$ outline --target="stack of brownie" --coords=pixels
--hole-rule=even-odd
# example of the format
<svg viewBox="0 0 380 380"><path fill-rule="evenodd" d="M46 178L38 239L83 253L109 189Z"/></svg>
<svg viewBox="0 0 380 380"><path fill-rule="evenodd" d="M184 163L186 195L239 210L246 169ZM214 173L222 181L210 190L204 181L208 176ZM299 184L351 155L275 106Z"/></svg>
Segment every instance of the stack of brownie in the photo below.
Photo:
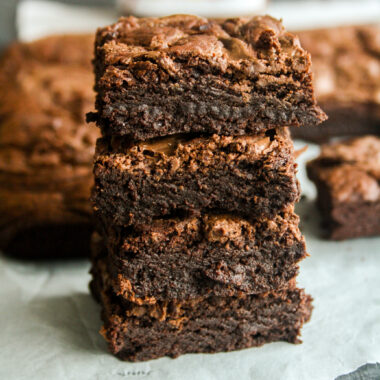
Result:
<svg viewBox="0 0 380 380"><path fill-rule="evenodd" d="M103 137L98 140L95 159L93 200L98 232L93 238L92 291L101 304L104 323L102 332L112 352L124 360L146 360L166 355L174 357L184 353L229 351L280 340L296 343L302 325L311 315L311 298L295 285L299 261L306 256L304 240L298 228L298 218L294 213L294 205L299 196L293 147L287 127L318 123L326 118L315 102L310 74L310 57L300 46L297 38L285 31L279 22L267 16L250 19L210 20L193 16L174 16L158 19L122 18L115 24L98 31L96 39L96 114L88 115L101 129Z"/></svg>

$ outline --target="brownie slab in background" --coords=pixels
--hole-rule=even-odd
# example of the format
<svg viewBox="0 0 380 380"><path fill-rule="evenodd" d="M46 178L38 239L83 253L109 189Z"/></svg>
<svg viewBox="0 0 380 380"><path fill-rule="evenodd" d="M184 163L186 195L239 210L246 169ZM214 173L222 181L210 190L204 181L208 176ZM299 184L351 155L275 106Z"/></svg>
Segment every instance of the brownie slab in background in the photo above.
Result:
<svg viewBox="0 0 380 380"><path fill-rule="evenodd" d="M94 98L92 87L91 61L94 37L87 35L54 36L33 42L12 44L3 54L0 61L0 191L0 249L9 254L31 258L63 257L87 255L92 231L92 212L89 200L90 190L93 183L92 164L95 142L98 135L98 129L85 123L85 114L92 109Z"/></svg>
<svg viewBox="0 0 380 380"><path fill-rule="evenodd" d="M232 213L249 218L254 218L261 215L272 217L286 206L295 202L299 196L298 182L295 176L296 166L293 154L293 146L287 129L281 129L253 136L217 136L205 137L177 136L129 145L128 139L99 139L94 166L95 184L93 199L95 212L105 225L113 224L123 226L149 223L153 219L206 212Z"/></svg>
<svg viewBox="0 0 380 380"><path fill-rule="evenodd" d="M305 294L303 290L293 288L283 291L261 295L242 295L234 297L203 297L190 300L166 301L150 305L138 305L115 295L109 281L107 269L102 261L93 261L93 280L90 286L94 295L101 302L104 325L102 333L108 343L110 351L122 360L135 361L149 360L164 356L176 357L186 353L211 353L234 350L256 346L275 341L284 341L292 343L300 343L299 336L303 323L311 317L311 297Z"/></svg>
<svg viewBox="0 0 380 380"><path fill-rule="evenodd" d="M373 136L366 136L323 146L319 157L307 164L308 177L316 184L318 194L317 202L322 214L331 239L340 240L364 236L380 235L380 138Z"/></svg>
<svg viewBox="0 0 380 380"><path fill-rule="evenodd" d="M316 104L313 93L310 56L300 45L297 37L285 31L280 22L268 16L240 19L211 20L194 16L181 15L156 19L150 18L138 19L134 17L121 18L116 24L97 30L95 66L97 99L96 104L97 114L89 115L89 120L96 120L104 135L127 135L133 139L140 140L181 133L201 133L229 135L242 135L259 133L271 128L319 124L327 117Z"/></svg>
<svg viewBox="0 0 380 380"><path fill-rule="evenodd" d="M299 220L291 206L271 219L259 218L254 222L250 223L240 218L227 215L206 215L181 219L155 220L149 225L133 231L111 227L105 233L107 244L106 259L116 292L131 301L139 304L176 299L185 299L208 295L228 296L242 293L255 294L288 288L290 283L298 273L298 262L306 257L305 243L298 227Z"/></svg>
<svg viewBox="0 0 380 380"><path fill-rule="evenodd" d="M312 54L312 70L315 76L314 80L315 92L318 102L329 118L318 130L312 127L298 128L292 128L292 136L318 142L326 141L335 136L354 136L370 134L380 135L380 26L365 25L367 26L352 26L297 32L303 47Z"/></svg>

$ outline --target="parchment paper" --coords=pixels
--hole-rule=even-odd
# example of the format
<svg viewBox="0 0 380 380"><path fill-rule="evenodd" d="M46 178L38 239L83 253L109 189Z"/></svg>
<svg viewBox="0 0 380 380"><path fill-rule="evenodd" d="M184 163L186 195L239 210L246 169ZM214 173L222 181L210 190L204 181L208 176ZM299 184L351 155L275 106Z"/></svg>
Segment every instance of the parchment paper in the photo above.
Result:
<svg viewBox="0 0 380 380"><path fill-rule="evenodd" d="M369 238L335 243L321 239L318 213L313 203L315 188L305 177L304 162L318 153L317 146L309 145L308 151L301 156L299 177L306 198L298 205L297 210L303 220L301 226L305 235L310 256L301 265L299 284L313 296L315 308L310 322L304 326L301 345L274 343L261 347L226 354L200 355L186 355L174 360L166 358L144 363L127 363L119 361L107 352L105 343L98 332L101 325L99 308L89 295L88 284L90 278L88 274L89 264L86 260L51 263L28 263L12 260L0 254L0 379L52 379L56 380L79 379L179 379L183 380L206 379L279 379L284 380L331 379L354 370L362 364L380 362L380 238ZM303 142L297 142L296 148L304 146Z"/></svg>

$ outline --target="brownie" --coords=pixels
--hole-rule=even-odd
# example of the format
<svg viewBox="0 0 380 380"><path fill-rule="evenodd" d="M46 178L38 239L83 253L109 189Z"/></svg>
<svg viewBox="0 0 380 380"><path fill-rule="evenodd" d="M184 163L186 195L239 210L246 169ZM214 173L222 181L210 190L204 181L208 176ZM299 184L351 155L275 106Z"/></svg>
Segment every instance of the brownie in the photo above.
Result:
<svg viewBox="0 0 380 380"><path fill-rule="evenodd" d="M327 117L316 104L313 93L310 55L300 47L298 38L286 31L280 22L268 16L259 17L212 20L194 16L178 15L161 18L122 18L115 24L98 30L96 38L95 61L96 85L96 113L89 114L89 120L96 121L104 135L126 135L135 140L141 140L181 133L201 133L231 135L256 134L276 127L320 124Z"/></svg>
<svg viewBox="0 0 380 380"><path fill-rule="evenodd" d="M312 57L312 69L315 75L315 90L318 101L322 108L329 116L329 120L317 129L312 127L296 128L292 130L293 136L319 142L326 141L335 136L349 135L354 136L369 134L380 135L380 26L365 25L367 26L349 26L307 31L298 33L302 46L310 52Z"/></svg>
<svg viewBox="0 0 380 380"><path fill-rule="evenodd" d="M205 211L209 212L234 213L248 218L252 218L263 215L270 217L275 215L286 206L295 202L299 196L298 182L295 176L296 166L293 154L293 146L287 129L279 129L253 136L233 136L190 137L186 135L155 139L130 145L124 138L102 139L98 140L94 171L95 175L95 187L93 193L94 210L105 225L113 224L123 226L145 224L156 218L190 215Z"/></svg>
<svg viewBox="0 0 380 380"><path fill-rule="evenodd" d="M318 194L317 202L322 214L331 239L340 240L364 236L380 235L380 138L373 136L365 136L323 146L319 157L307 164L308 177L316 184Z"/></svg>
<svg viewBox="0 0 380 380"><path fill-rule="evenodd" d="M211 296L185 300L165 301L150 305L141 305L128 301L114 293L104 263L100 260L95 263L93 280L91 286L93 294L101 302L104 325L101 332L108 343L109 350L122 360L137 361L154 359L164 356L176 357L186 353L211 353L241 349L256 346L275 341L284 341L292 343L299 343L300 330L304 322L308 321L312 310L311 297L295 287L282 291L257 295L243 295L228 297Z"/></svg>
<svg viewBox="0 0 380 380"><path fill-rule="evenodd" d="M0 249L10 254L29 258L64 257L88 254L92 227L92 212L89 197L93 182L92 165L95 141L99 133L97 127L86 125L85 114L92 109L94 98L92 89L91 56L93 37L85 35L55 36L29 43L15 43L6 50L0 60L0 184Z"/></svg>
<svg viewBox="0 0 380 380"><path fill-rule="evenodd" d="M2 60L2 64L8 69L10 74L14 76L14 69L18 70L28 64L36 64L40 63L69 65L85 67L91 70L94 45L94 36L91 34L62 34L60 35L53 35L33 41L29 43L14 43L7 47L3 56L12 56L12 60L13 65L7 60Z"/></svg>
<svg viewBox="0 0 380 380"><path fill-rule="evenodd" d="M221 296L233 295L243 292L251 294L283 289L289 286L289 282L298 274L298 262L306 257L305 243L298 227L299 220L291 207L277 215L272 219L260 218L253 223L230 215L206 215L181 219L159 219L140 229L128 230L109 227L102 236L106 236L108 270L113 279L116 291L135 303L150 303L164 300L193 298L202 295L211 294Z"/></svg>

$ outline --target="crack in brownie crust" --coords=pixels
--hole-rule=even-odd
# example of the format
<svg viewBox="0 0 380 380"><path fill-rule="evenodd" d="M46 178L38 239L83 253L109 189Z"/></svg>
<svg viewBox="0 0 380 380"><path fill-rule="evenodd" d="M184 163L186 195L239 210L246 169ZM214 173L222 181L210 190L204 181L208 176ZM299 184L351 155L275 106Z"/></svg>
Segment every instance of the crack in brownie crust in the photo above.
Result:
<svg viewBox="0 0 380 380"><path fill-rule="evenodd" d="M307 164L308 177L316 184L318 192L317 202L324 218L325 223L329 229L331 239L339 240L363 236L380 235L380 138L372 136L367 136L360 138L352 139L347 141L323 146L319 157Z"/></svg>
<svg viewBox="0 0 380 380"><path fill-rule="evenodd" d="M198 214L203 211L234 213L251 219L261 215L271 217L288 205L298 200L299 192L292 144L288 131L283 129L266 134L238 137L218 136L191 138L171 137L152 142L137 143L131 147L117 139L110 143L105 139L99 139L94 167L95 183L93 198L95 212L105 224L112 223L121 226L135 225L149 223L152 219L181 214Z"/></svg>
<svg viewBox="0 0 380 380"><path fill-rule="evenodd" d="M280 22L268 16L245 19L210 20L193 16L172 16L159 19L122 18L114 25L98 30L96 41L96 88L97 95L96 108L98 112L89 116L89 120L96 120L104 134L127 135L138 140L181 133L201 133L231 135L241 135L257 133L279 126L299 126L305 124L318 124L327 117L317 106L313 94L309 55L300 47L298 39L285 31Z"/></svg>

